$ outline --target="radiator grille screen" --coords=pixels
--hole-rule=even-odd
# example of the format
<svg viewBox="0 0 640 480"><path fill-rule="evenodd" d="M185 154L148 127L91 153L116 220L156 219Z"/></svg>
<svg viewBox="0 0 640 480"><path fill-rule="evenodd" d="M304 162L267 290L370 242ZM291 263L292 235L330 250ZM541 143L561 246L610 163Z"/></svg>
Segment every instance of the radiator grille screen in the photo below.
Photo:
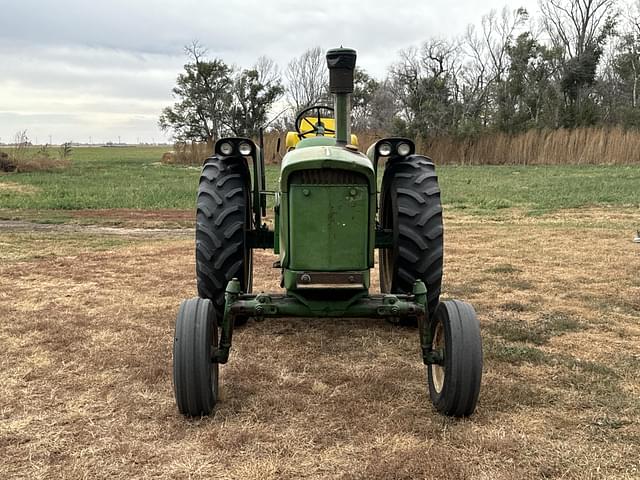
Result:
<svg viewBox="0 0 640 480"><path fill-rule="evenodd" d="M291 184L322 185L344 185L367 184L367 180L365 176L356 172L352 172L347 170L326 168L324 169L312 169L293 172L290 177L289 182Z"/></svg>

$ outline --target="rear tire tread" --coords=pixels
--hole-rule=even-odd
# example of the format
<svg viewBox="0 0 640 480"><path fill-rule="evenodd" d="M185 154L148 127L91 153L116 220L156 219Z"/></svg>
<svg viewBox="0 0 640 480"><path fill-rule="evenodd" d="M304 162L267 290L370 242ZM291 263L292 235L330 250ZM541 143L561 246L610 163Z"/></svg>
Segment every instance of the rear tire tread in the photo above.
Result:
<svg viewBox="0 0 640 480"><path fill-rule="evenodd" d="M438 306L443 272L443 241L442 208L440 198L440 190L434 164L426 157L415 155L402 160L390 163L386 168L382 184L381 215L386 211L385 206L387 201L396 207L397 223L395 260L391 274L391 285L384 278L382 262L381 263L381 285L383 292L400 293L411 293L414 281L419 279L426 283L429 312L431 316ZM382 219L383 228L389 228L388 219Z"/></svg>
<svg viewBox="0 0 640 480"><path fill-rule="evenodd" d="M247 247L246 231L251 226L250 208L249 175L246 165L237 159L222 159L215 156L207 159L202 169L197 197L196 224L196 272L198 293L200 297L211 299L216 311L217 318L222 318L224 306L224 293L227 283L233 278L238 278L243 292L251 292L251 249ZM247 319L239 318L239 323Z"/></svg>

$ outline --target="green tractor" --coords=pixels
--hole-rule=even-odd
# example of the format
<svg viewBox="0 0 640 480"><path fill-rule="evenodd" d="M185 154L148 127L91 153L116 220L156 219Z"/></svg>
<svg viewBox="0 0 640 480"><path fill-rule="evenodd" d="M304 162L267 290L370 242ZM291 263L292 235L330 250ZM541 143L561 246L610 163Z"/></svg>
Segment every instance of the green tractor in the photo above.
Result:
<svg viewBox="0 0 640 480"><path fill-rule="evenodd" d="M335 95L335 107L317 106L301 111L296 120L296 133L287 139L288 151L282 160L278 191L266 191L263 150L247 138L222 138L215 144L214 155L203 164L197 199L196 247L197 298L187 299L180 305L174 337L173 368L175 398L180 412L190 417L211 414L218 397L218 368L229 360L233 330L249 318L286 317L342 317L377 318L417 324L430 397L437 411L450 416L467 416L474 412L479 394L482 371L482 348L479 324L473 306L456 300L440 302L443 261L443 230L440 192L434 165L429 158L416 154L413 141L403 138L388 138L377 141L361 154L350 131L350 107L356 51L342 48L327 51L331 93ZM280 270L285 294L252 293L252 249L273 249L280 259L273 266ZM369 294L370 274L378 248L381 294ZM267 194L274 195L274 230L270 230L264 222ZM378 170L380 158L385 160L384 174ZM380 195L377 188L379 173L382 177Z"/></svg>

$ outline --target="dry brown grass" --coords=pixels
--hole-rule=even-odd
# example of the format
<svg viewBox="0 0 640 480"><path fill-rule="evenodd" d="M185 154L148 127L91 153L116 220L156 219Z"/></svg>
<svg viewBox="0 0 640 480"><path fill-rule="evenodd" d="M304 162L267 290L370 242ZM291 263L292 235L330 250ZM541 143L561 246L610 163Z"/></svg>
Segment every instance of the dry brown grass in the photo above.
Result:
<svg viewBox="0 0 640 480"><path fill-rule="evenodd" d="M197 165L198 166L202 165L205 159L211 155L213 150L213 145L206 143L188 142L174 144L174 149L170 152L166 152L162 157L161 162L165 164Z"/></svg>
<svg viewBox="0 0 640 480"><path fill-rule="evenodd" d="M63 145L57 155L53 156L48 145L40 148L36 150L29 146L25 131L18 134L16 142L17 146L9 148L6 152L0 151L0 172L8 172L23 173L43 171L55 171L65 169L71 165L71 148L69 144Z"/></svg>
<svg viewBox="0 0 640 480"><path fill-rule="evenodd" d="M41 188L32 185L15 183L16 182L2 182L0 185L0 192L23 194L32 195L40 192Z"/></svg>
<svg viewBox="0 0 640 480"><path fill-rule="evenodd" d="M9 159L5 165L4 171L18 173L41 172L48 172L60 170L67 168L71 165L71 159L54 158L44 155L35 155L26 157L9 157Z"/></svg>
<svg viewBox="0 0 640 480"><path fill-rule="evenodd" d="M39 156L37 155L32 157L21 159L16 159L15 162L17 168L16 172L20 173L37 172L48 172L66 169L71 165L71 160L67 158L54 158L46 156Z"/></svg>
<svg viewBox="0 0 640 480"><path fill-rule="evenodd" d="M416 331L369 320L268 320L236 331L230 363L222 368L222 399L215 417L186 421L174 406L171 382L171 349L174 317L181 299L195 294L192 241L176 237L112 244L69 238L67 233L43 232L33 246L3 231L0 242L15 244L12 255L0 261L0 478L437 478L441 479L638 478L640 451L640 246L630 242L629 227L637 218L637 209L626 209L596 225L581 221L581 211L536 218L513 216L506 221L461 215L447 216L446 295L473 301L479 313L485 344L485 370L478 412L471 419L456 421L439 416L428 402ZM270 254L256 252L256 290L275 290L278 282ZM604 211L585 211L586 218L601 217ZM45 256L33 256L34 249L47 251Z"/></svg>
<svg viewBox="0 0 640 480"><path fill-rule="evenodd" d="M531 130L521 134L511 135L503 133L487 134L478 137L460 138L448 136L432 137L416 140L417 151L428 155L441 165L480 165L484 164L499 165L584 164L600 165L605 164L640 164L640 131L613 127L611 128L587 128L548 130ZM278 163L280 158L276 153L277 138L285 135L278 133L271 133L265 136L265 150L267 163ZM365 151L374 142L383 137L383 132L357 132L361 151ZM284 144L280 152L284 153Z"/></svg>
<svg viewBox="0 0 640 480"><path fill-rule="evenodd" d="M419 151L425 152L440 164L480 165L485 164L501 165L506 164L526 165L557 164L636 164L640 162L640 132L616 127L610 128L587 128L548 130L531 130L521 134L513 135L501 133L483 135L477 138L458 139L451 137L435 137L419 142Z"/></svg>
<svg viewBox="0 0 640 480"><path fill-rule="evenodd" d="M164 153L161 162L167 164L178 164L201 165L206 158L212 153L213 147L203 143L197 143L180 143L174 145L174 151ZM264 135L264 147L265 163L270 165L275 164L279 164L283 156L286 152L285 141L286 132L269 132ZM382 135L371 132L357 132L358 137L361 150L365 151L370 144L382 137ZM255 137L254 142L258 145L259 141ZM280 150L278 150L278 140L280 140Z"/></svg>

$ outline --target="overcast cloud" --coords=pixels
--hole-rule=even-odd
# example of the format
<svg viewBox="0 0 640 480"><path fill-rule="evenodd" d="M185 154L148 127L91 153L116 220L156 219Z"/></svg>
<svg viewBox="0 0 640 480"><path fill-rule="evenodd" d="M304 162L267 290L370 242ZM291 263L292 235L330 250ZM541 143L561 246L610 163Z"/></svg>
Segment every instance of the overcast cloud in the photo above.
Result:
<svg viewBox="0 0 640 480"><path fill-rule="evenodd" d="M499 0L473 1L405 0L359 2L329 1L317 3L285 0L265 1L175 1L142 0L90 2L77 0L38 1L30 0L0 0L0 142L10 142L17 131L27 129L31 141L48 142L50 134L54 143L71 140L85 142L128 141L164 141L167 137L157 128L157 119L162 108L172 102L170 91L184 62L183 46L196 39L206 46L210 55L241 67L250 67L260 55L271 56L283 69L291 58L316 45L326 49L341 45L358 50L358 64L381 79L400 49L419 44L431 36L451 37L462 33L468 23L479 23L481 16L493 9L525 7L533 14L536 10L536 0L511 1Z"/></svg>

